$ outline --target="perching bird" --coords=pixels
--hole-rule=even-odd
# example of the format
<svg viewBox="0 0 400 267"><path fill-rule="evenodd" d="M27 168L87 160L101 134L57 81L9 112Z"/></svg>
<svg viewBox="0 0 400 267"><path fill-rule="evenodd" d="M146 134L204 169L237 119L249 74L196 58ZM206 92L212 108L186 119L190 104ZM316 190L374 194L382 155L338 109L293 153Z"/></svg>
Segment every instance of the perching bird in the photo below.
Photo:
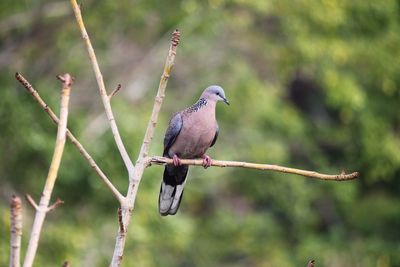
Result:
<svg viewBox="0 0 400 267"><path fill-rule="evenodd" d="M164 216L176 214L181 202L188 169L188 165L181 165L180 158L184 159L203 158L203 164L204 168L211 166L211 158L205 154L208 148L214 145L218 137L219 129L216 119L215 112L216 105L218 101L222 101L229 105L229 101L226 99L224 91L220 86L213 85L205 89L197 102L190 107L173 115L170 121L164 137L164 148L163 157L173 158L173 165L167 165L165 168L159 196L159 213Z"/></svg>

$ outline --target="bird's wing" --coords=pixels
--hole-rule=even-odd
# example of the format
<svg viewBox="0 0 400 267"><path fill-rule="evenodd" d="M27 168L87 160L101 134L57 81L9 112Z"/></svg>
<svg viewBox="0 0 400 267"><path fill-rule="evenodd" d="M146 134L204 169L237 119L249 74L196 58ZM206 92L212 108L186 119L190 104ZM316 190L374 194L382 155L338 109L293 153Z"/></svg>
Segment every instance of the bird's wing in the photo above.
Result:
<svg viewBox="0 0 400 267"><path fill-rule="evenodd" d="M169 125L166 131L164 139L164 149L163 156L168 156L168 151L170 148L174 143L182 128L183 123L182 116L180 112L176 112L172 117L169 123Z"/></svg>
<svg viewBox="0 0 400 267"><path fill-rule="evenodd" d="M210 146L211 147L216 143L219 133L219 127L217 123L217 127L215 135L213 140Z"/></svg>

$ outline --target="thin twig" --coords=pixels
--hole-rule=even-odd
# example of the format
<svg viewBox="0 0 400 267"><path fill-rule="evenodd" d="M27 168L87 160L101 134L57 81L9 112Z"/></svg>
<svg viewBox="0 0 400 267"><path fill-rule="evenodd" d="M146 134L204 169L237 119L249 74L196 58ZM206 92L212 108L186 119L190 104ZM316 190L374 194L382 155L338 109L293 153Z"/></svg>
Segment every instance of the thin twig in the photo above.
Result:
<svg viewBox="0 0 400 267"><path fill-rule="evenodd" d="M171 45L167 56L166 61L159 85L157 95L154 102L152 114L148 124L143 143L136 163L134 175L132 177L129 182L129 186L126 198L127 202L126 206L121 206L122 210L122 221L126 231L127 231L134 206L140 181L142 177L144 170L148 164L146 160L150 145L152 140L158 117L165 94L166 85L174 63L176 51L180 38L180 32L176 29L172 34ZM116 242L113 257L110 266L115 267L120 266L123 257L124 247L126 240L126 236L125 232L119 232L116 238Z"/></svg>
<svg viewBox="0 0 400 267"><path fill-rule="evenodd" d="M117 84L119 85L112 91L113 92L108 95L109 100L111 100L111 99L121 88L121 84Z"/></svg>
<svg viewBox="0 0 400 267"><path fill-rule="evenodd" d="M343 172L339 174L334 175L322 174L317 172L298 169L267 164L260 164L244 162L230 161L212 160L211 166L220 167L238 167L252 169L281 172L293 174L313 178L325 180L333 180L337 181L350 180L357 178L360 174L358 172L354 172L349 174ZM173 160L169 158L155 156L148 158L148 163L151 164L163 165L172 164ZM203 159L181 159L181 163L185 165L190 165L203 166Z"/></svg>
<svg viewBox="0 0 400 267"><path fill-rule="evenodd" d="M62 82L60 112L60 119L58 127L56 142L52 160L48 173L46 181L35 217L24 262L24 267L32 267L36 253L41 230L43 225L48 208L49 203L54 186L57 177L66 139L66 134L68 114L68 107L71 88L73 81L71 74L65 74L59 78Z"/></svg>
<svg viewBox="0 0 400 267"><path fill-rule="evenodd" d="M152 112L151 117L148 124L139 156L139 160L144 158L148 156L149 147L153 137L155 128L158 120L158 115L160 111L165 95L165 91L169 77L173 67L176 54L176 49L179 43L180 39L180 32L176 29L172 34L171 44L165 65L163 73L161 77L156 97L154 103Z"/></svg>
<svg viewBox="0 0 400 267"><path fill-rule="evenodd" d="M21 199L13 194L10 201L10 215L11 223L10 230L11 234L10 243L10 258L9 267L20 267L20 251L21 247L22 227L22 210Z"/></svg>
<svg viewBox="0 0 400 267"><path fill-rule="evenodd" d="M51 205L48 208L46 212L49 212L55 209L62 204L64 204L64 201L59 198L57 198L55 202Z"/></svg>
<svg viewBox="0 0 400 267"><path fill-rule="evenodd" d="M90 155L82 145L71 132L71 131L67 129L67 137L78 150L80 153L86 160L92 168L105 184L109 189L121 204L124 200L124 196L119 192L93 159ZM20 74L16 72L16 78L32 96L35 100L44 110L49 116L56 125L60 124L59 123L59 119L49 106L43 101L39 94L27 80Z"/></svg>
<svg viewBox="0 0 400 267"><path fill-rule="evenodd" d="M37 211L38 211L38 206L34 199L30 196L32 195L26 194L25 197L26 199L33 208Z"/></svg>
<svg viewBox="0 0 400 267"><path fill-rule="evenodd" d="M128 172L128 176L132 178L134 170L134 165L129 156L122 141L118 128L115 121L109 98L106 91L103 79L97 60L95 53L93 48L88 34L85 27L81 14L80 7L75 0L71 0L71 4L79 27L88 52L89 56L97 82L102 100L105 110L114 138L115 142Z"/></svg>

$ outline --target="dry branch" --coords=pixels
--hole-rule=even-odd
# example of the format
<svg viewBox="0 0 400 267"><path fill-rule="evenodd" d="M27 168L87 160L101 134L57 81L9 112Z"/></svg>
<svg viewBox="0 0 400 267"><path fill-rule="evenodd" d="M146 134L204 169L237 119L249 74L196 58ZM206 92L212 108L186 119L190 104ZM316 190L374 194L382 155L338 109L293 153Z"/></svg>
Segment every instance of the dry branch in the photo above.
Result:
<svg viewBox="0 0 400 267"><path fill-rule="evenodd" d="M22 210L21 199L13 194L10 201L10 213L11 225L10 230L11 234L10 243L10 258L9 267L20 267L20 251L21 247L22 227Z"/></svg>
<svg viewBox="0 0 400 267"><path fill-rule="evenodd" d="M71 131L67 129L67 137L78 150L82 156L83 156L92 168L105 184L109 190L110 190L120 203L124 202L124 197L115 187L100 168L83 146L71 132ZM51 118L53 122L57 125L59 124L59 119L49 106L43 101L39 94L27 80L20 74L16 73L15 77L24 87L32 96L35 100Z"/></svg>
<svg viewBox="0 0 400 267"><path fill-rule="evenodd" d="M176 30L172 33L172 37L169 51L166 60L162 76L161 77L157 93L154 103L152 112L146 131L139 155L136 163L134 175L129 179L129 187L126 198L127 202L126 205L122 206L122 223L125 228L125 232L119 230L116 239L116 243L112 260L110 266L115 267L120 266L122 260L126 238L126 233L134 207L135 201L137 194L138 187L144 171L147 165L147 156L157 122L162 103L165 96L165 91L173 66L175 58L177 46L178 46L180 38L180 32Z"/></svg>
<svg viewBox="0 0 400 267"><path fill-rule="evenodd" d="M325 180L333 180L337 181L350 180L357 178L360 174L358 172L354 172L346 175L343 171L341 174L334 175L322 174L314 171L310 171L292 168L279 166L278 165L262 164L243 162L234 161L230 161L212 160L211 166L220 167L238 167L252 169L281 172L298 175L313 178ZM172 164L173 160L169 158L155 156L153 157L149 157L147 161L150 165L152 164L163 165ZM181 159L181 164L188 165L203 166L203 159Z"/></svg>
<svg viewBox="0 0 400 267"><path fill-rule="evenodd" d="M139 155L139 160L143 159L148 156L149 147L153 137L155 128L158 120L158 115L160 111L164 97L165 97L165 91L167 84L174 62L176 54L176 49L179 43L180 39L180 32L176 29L172 34L171 44L165 65L163 73L161 77L157 93L155 99L151 116L150 120L147 127L142 146Z"/></svg>
<svg viewBox="0 0 400 267"><path fill-rule="evenodd" d="M55 209L62 204L64 204L64 201L59 198L57 198L55 202L51 205L48 208L46 212L49 212Z"/></svg>
<svg viewBox="0 0 400 267"><path fill-rule="evenodd" d="M120 198L121 207L118 211L119 228L117 234L113 257L110 266L120 266L122 260L126 236L131 217L133 211L138 188L145 168L150 164L168 164L170 159L164 159L156 157L148 158L149 147L151 143L161 107L165 94L165 90L169 76L173 66L180 35L179 31L174 31L170 48L161 78L157 94L154 103L151 117L147 127L145 135L136 164L136 166L134 166L127 153L119 133L113 114L110 103L110 99L119 89L119 87L109 95L107 95L102 76L91 41L85 28L81 14L80 7L75 0L71 0L71 4L75 14L76 20L80 30L89 55L99 88L99 90L114 138L129 175L129 186L126 198ZM331 176L308 171L271 165L237 162L214 161L214 166L225 166L251 168L266 170L271 170L296 174L311 177L323 179L340 180L349 179L357 177L359 173L354 173L349 175L343 174ZM197 161L195 160L191 162L186 162L186 164L198 165L202 165L202 160Z"/></svg>
<svg viewBox="0 0 400 267"><path fill-rule="evenodd" d="M38 210L38 206L34 199L30 196L32 195L26 194L25 197L26 199L29 203L36 211Z"/></svg>
<svg viewBox="0 0 400 267"><path fill-rule="evenodd" d="M64 74L63 76L58 76L58 78L62 83L60 113L60 119L58 127L56 142L52 160L48 173L42 196L37 209L34 221L24 262L24 267L28 267L32 266L36 253L41 230L43 225L48 208L49 203L54 186L57 176L63 152L66 139L67 122L68 114L68 108L71 86L73 82L72 76L68 74Z"/></svg>
<svg viewBox="0 0 400 267"><path fill-rule="evenodd" d="M89 56L97 82L102 100L105 110L114 138L116 144L124 163L128 173L129 178L133 176L134 165L129 156L122 141L118 128L115 121L112 109L110 103L110 99L106 91L103 79L97 60L95 53L88 34L85 27L81 14L80 7L75 0L71 0L71 4L79 27L88 52Z"/></svg>
<svg viewBox="0 0 400 267"><path fill-rule="evenodd" d="M121 88L121 84L117 84L119 85L111 92L113 93L110 93L108 97L109 99L110 101L112 97L117 93L118 93L118 92Z"/></svg>

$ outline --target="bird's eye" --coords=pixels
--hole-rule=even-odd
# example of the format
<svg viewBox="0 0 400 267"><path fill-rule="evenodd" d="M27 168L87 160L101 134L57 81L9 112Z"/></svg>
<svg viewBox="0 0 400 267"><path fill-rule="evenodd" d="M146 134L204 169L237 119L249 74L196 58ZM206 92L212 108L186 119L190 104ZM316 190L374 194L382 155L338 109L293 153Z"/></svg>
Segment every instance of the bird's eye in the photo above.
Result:
<svg viewBox="0 0 400 267"><path fill-rule="evenodd" d="M219 92L216 93L219 97L220 93Z"/></svg>

